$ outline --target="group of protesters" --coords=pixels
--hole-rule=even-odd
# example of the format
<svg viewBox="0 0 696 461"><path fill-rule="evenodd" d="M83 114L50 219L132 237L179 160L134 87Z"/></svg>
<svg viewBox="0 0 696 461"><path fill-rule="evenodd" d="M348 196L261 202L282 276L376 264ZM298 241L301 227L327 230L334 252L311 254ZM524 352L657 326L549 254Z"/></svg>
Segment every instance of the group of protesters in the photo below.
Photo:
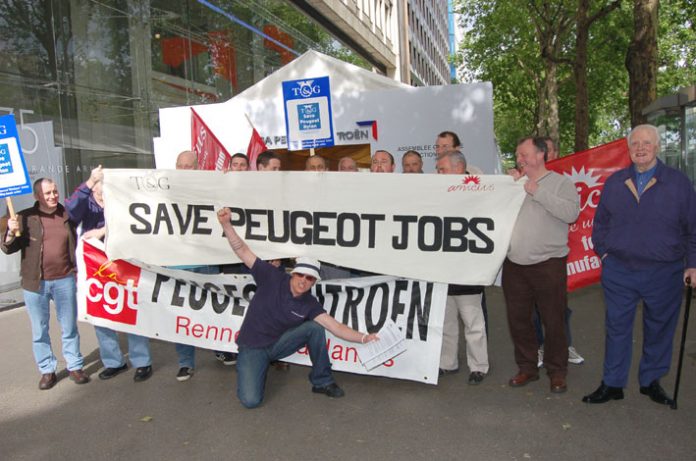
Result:
<svg viewBox="0 0 696 461"><path fill-rule="evenodd" d="M606 343L602 382L598 389L582 398L585 403L602 403L623 398L631 362L633 321L639 301L643 302L643 350L639 372L640 392L657 403L672 404L658 380L668 373L684 282L696 286L696 193L688 177L657 159L660 146L659 130L652 125L639 125L627 137L631 165L613 174L606 182L594 220L593 245L604 266L601 280L606 302ZM548 373L550 393L566 392L568 363L582 364L584 359L571 345L566 269L569 227L578 217L581 202L574 184L565 176L546 169L546 162L558 157L557 145L550 138L526 137L516 147L516 167L508 172L517 181L522 181L525 195L502 270L502 284L517 371L507 384L519 388L539 379L541 367ZM237 233L230 219L230 209L218 210L218 218L232 250L258 285L237 338L238 354L220 351L214 353L223 364L237 366L237 397L246 408L262 404L268 368L306 345L313 365L309 378L314 392L336 398L345 394L334 380L326 347L325 329L345 341L364 343L380 340L375 331L357 331L330 317L310 291L320 279L351 277L355 271L301 256L290 271L279 260L261 261ZM63 353L70 379L80 385L90 381L79 346L76 293L76 241L78 234L83 238L104 238L106 231L102 193L103 171L99 165L62 205L56 183L47 177L36 180L33 186L35 205L7 219L2 232L2 251L8 254L21 251L21 285L32 328L33 353L41 375L39 389L48 390L57 384L57 360L52 350L48 331L49 305L52 299L61 328ZM483 286L449 285L446 303L439 371L441 377L459 372L459 321L463 322L469 385L479 385L489 371L486 300ZM435 144L437 174L481 174L475 166L467 164L458 135L450 130L438 134ZM97 325L96 332L103 369L98 375L103 381L113 378L129 368L116 331ZM136 383L149 379L153 373L149 338L127 333L128 355ZM195 347L177 343L179 369L175 379L183 382L191 378L195 369ZM396 168L394 156L384 149L372 154L370 172L393 173ZM281 157L267 150L254 159L257 171L281 171ZM423 173L422 155L414 150L402 155L402 173ZM186 150L177 156L176 169L197 169L196 154ZM306 159L306 171L328 172L328 160L315 154ZM234 154L229 161L229 171L250 171L247 155ZM338 159L338 172L359 172L357 162L349 156ZM178 266L173 268L202 273L219 273L218 266Z"/></svg>

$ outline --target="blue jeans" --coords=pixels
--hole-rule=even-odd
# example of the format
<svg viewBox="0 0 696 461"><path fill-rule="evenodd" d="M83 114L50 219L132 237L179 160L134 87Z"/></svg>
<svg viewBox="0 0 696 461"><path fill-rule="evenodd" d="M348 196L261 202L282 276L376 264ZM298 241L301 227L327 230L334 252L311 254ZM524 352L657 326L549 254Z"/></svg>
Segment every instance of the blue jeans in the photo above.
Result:
<svg viewBox="0 0 696 461"><path fill-rule="evenodd" d="M195 367L195 347L190 345L185 344L175 343L175 349L177 354L179 367L181 368L184 367L192 369L196 368Z"/></svg>
<svg viewBox="0 0 696 461"><path fill-rule="evenodd" d="M23 290L24 300L31 323L34 356L39 369L42 374L52 373L56 371L57 365L57 360L52 350L49 333L50 307L50 300L54 300L57 318L60 324L62 333L62 351L69 371L79 370L83 368L83 358L80 352L77 324L76 283L74 274L60 279L47 281L41 280L38 292Z"/></svg>
<svg viewBox="0 0 696 461"><path fill-rule="evenodd" d="M246 408L254 408L260 405L263 400L267 372L270 362L284 358L291 355L304 346L308 346L312 367L309 378L313 386L324 387L334 382L331 372L331 364L326 347L325 329L315 321L306 321L300 325L287 331L273 344L267 347L259 348L240 346L237 364L238 383L237 394L240 401Z"/></svg>
<svg viewBox="0 0 696 461"><path fill-rule="evenodd" d="M118 368L124 365L125 361L121 351L117 332L108 328L104 327L95 326L95 332L98 340L101 360L105 368ZM132 334L126 334L128 341L128 355L132 366L137 368L151 365L151 358L149 344L149 338Z"/></svg>
<svg viewBox="0 0 696 461"><path fill-rule="evenodd" d="M175 349L177 354L179 367L184 367L194 369L195 367L195 347L190 345L185 344L175 343ZM219 266L197 266L183 267L180 269L195 273L204 274L216 274L220 273ZM177 268L177 266L172 266L172 268Z"/></svg>

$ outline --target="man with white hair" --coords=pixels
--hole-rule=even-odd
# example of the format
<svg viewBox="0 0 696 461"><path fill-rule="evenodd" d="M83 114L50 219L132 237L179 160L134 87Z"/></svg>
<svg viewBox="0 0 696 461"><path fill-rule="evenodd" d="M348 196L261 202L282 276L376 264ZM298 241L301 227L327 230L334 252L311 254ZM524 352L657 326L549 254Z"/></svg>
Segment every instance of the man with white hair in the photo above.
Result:
<svg viewBox="0 0 696 461"><path fill-rule="evenodd" d="M348 156L344 156L339 160L338 165L338 172L358 172L357 163L352 157Z"/></svg>
<svg viewBox="0 0 696 461"><path fill-rule="evenodd" d="M595 216L592 236L595 252L601 257L603 269L601 279L606 305L606 333L603 378L599 388L582 399L587 403L600 403L623 399L623 389L627 384L633 346L632 330L638 301L643 301L643 345L639 371L640 392L659 404L671 405L673 401L660 386L659 379L668 373L671 363L673 339L678 320L683 283L687 282L696 287L696 191L686 175L666 165L656 157L660 148L658 131L653 125L639 125L632 130L627 139L632 165L613 174L606 181Z"/></svg>
<svg viewBox="0 0 696 461"><path fill-rule="evenodd" d="M482 303L484 290L483 286L474 286L450 284L448 290L445 313L440 363L440 375L456 373L459 369L458 359L459 339L459 318L461 317L464 327L464 332L467 356L467 364L470 370L468 381L469 385L477 385L481 383L489 370L486 324ZM463 175L467 174L465 157L460 151L444 151L436 162L437 174L454 174Z"/></svg>
<svg viewBox="0 0 696 461"><path fill-rule="evenodd" d="M230 245L237 256L250 270L258 287L251 301L236 341L239 348L237 366L238 377L237 394L240 401L246 408L255 408L263 402L267 370L271 362L291 355L302 347L307 346L312 364L312 369L309 376L313 392L336 398L344 396L344 392L334 381L331 371L331 365L326 346L325 329L343 340L358 343L366 343L378 339L377 335L359 332L339 322L325 312L321 304L309 291L319 279L320 262L310 258L300 257L290 275L257 257L239 236L231 223L231 213L229 207L218 210L218 218Z"/></svg>
<svg viewBox="0 0 696 461"><path fill-rule="evenodd" d="M195 347L188 344L175 343L175 348L177 355L179 367L176 377L177 381L183 382L188 380L193 376L195 368ZM197 155L193 152L188 150L182 152L177 156L176 165L177 170L198 170ZM191 265L182 265L172 267L172 268L196 273L211 274L219 273L219 266ZM215 358L227 366L235 365L236 361L236 354L223 351L215 351Z"/></svg>

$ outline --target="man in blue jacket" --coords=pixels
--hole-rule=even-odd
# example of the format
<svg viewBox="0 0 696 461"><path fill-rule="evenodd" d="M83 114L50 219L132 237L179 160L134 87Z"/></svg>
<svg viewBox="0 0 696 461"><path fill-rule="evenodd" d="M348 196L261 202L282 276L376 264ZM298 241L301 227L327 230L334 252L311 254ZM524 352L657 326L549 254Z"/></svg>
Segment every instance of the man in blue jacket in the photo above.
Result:
<svg viewBox="0 0 696 461"><path fill-rule="evenodd" d="M592 237L595 251L603 260L602 284L606 303L606 335L603 380L598 390L582 398L585 403L602 403L623 398L623 389L627 383L632 351L632 331L637 303L643 300L643 347L639 370L640 392L660 404L671 405L672 400L660 385L659 379L668 373L671 361L673 338L678 321L683 283L689 278L692 285L696 285L696 192L686 175L667 166L657 158L659 147L659 132L653 125L639 125L632 130L627 139L632 165L613 174L606 182L595 217Z"/></svg>

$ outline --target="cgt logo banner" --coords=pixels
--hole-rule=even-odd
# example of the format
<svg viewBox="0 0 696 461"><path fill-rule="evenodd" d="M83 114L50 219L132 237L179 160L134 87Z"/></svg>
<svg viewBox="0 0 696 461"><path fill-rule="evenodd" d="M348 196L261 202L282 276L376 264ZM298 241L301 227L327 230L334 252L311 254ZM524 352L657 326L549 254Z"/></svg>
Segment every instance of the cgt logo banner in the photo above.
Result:
<svg viewBox="0 0 696 461"><path fill-rule="evenodd" d="M552 161L547 164L547 168L565 175L573 181L580 196L581 210L577 221L570 226L568 241L570 251L568 257L567 269L568 279L568 290L571 291L598 282L601 274L601 259L595 254L592 240L593 220L605 181L613 173L630 165L630 161L626 140L623 138L616 141Z"/></svg>
<svg viewBox="0 0 696 461"><path fill-rule="evenodd" d="M134 326L137 322L138 310L137 312L138 300L137 288L139 284L141 272L140 268L123 260L112 261L107 259L104 253L96 247L100 242L93 241L81 243L82 256L78 259L81 265L80 272L85 277L82 278L84 295L79 298L84 307L86 315L93 318L115 323Z"/></svg>
<svg viewBox="0 0 696 461"><path fill-rule="evenodd" d="M236 339L256 287L250 275L208 275L120 261L108 261L100 241L82 241L78 248L78 318L82 321L128 333L215 350L237 351ZM404 334L407 350L368 372L359 361L357 351L360 345L343 341L327 332L327 347L334 370L437 384L447 285L414 280L378 276L343 280L328 280L316 285L312 291L328 313L341 322L361 331L378 332L388 319L393 320ZM307 349L301 349L285 361L303 365L310 365Z"/></svg>

